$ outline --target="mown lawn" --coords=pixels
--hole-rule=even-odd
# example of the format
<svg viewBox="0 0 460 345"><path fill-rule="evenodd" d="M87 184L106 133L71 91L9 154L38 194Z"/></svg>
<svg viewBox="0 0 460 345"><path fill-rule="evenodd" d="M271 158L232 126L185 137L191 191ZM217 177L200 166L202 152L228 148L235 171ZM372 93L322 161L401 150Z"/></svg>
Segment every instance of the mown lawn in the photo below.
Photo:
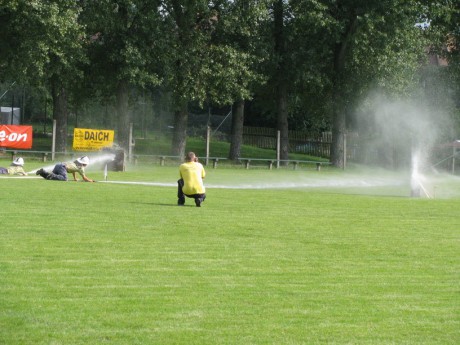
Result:
<svg viewBox="0 0 460 345"><path fill-rule="evenodd" d="M0 178L1 204L0 277L0 344L460 344L460 219L460 178L439 178L432 186L438 191L435 199L410 198L407 183L397 184L397 176L352 174L338 171L280 171L232 169L207 170L208 198L200 209L189 200L186 207L176 207L177 169L172 167L143 166L130 168L125 173L109 173L109 181L144 182L137 184L55 182L36 178ZM90 171L89 176L102 181L101 171Z"/></svg>

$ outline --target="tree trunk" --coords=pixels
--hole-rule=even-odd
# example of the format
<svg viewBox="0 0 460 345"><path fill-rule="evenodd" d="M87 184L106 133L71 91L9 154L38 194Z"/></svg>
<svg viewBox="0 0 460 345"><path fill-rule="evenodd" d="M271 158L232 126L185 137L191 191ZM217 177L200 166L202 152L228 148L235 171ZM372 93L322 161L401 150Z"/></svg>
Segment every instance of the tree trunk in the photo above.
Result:
<svg viewBox="0 0 460 345"><path fill-rule="evenodd" d="M335 167L344 168L344 136L346 129L346 124L345 109L343 99L343 94L341 90L343 86L342 74L344 73L345 63L345 54L346 46L345 42L337 43L334 55L334 77L333 81L332 110L333 111L332 132L331 162Z"/></svg>
<svg viewBox="0 0 460 345"><path fill-rule="evenodd" d="M331 158L331 162L335 167L344 168L345 164L344 153L346 148L344 146L346 130L346 108L344 100L344 94L342 90L345 86L344 80L346 56L352 38L357 26L357 16L352 12L350 15L350 20L348 25L342 35L340 42L337 43L334 53L334 63L333 96L332 100L333 104L333 120L332 137Z"/></svg>
<svg viewBox="0 0 460 345"><path fill-rule="evenodd" d="M280 160L288 160L289 150L288 118L287 97L288 99L287 82L287 76L285 63L286 47L284 28L284 5L283 0L277 0L274 4L274 26L275 54L278 58L278 62L275 79L276 81L276 92L277 116L277 128L280 132ZM287 164L287 162L283 162L283 164Z"/></svg>
<svg viewBox="0 0 460 345"><path fill-rule="evenodd" d="M185 151L187 135L188 117L188 105L187 86L187 59L191 57L180 54L176 56L176 82L173 100L175 102L174 115L174 130L171 149L172 155L183 157L185 156ZM173 10L172 14L178 29L177 31L179 44L183 52L188 51L187 48L190 44L190 28L186 16L187 6L183 6L183 2L179 0L172 0L171 2Z"/></svg>
<svg viewBox="0 0 460 345"><path fill-rule="evenodd" d="M287 88L285 82L278 84L277 97L277 110L278 116L277 127L280 132L280 160L288 160L289 150L288 118L287 103ZM285 166L288 162L282 162Z"/></svg>
<svg viewBox="0 0 460 345"><path fill-rule="evenodd" d="M172 143L172 154L176 156L184 157L185 153L186 139L186 134L188 122L188 108L185 102L180 108L175 111L174 118L174 131Z"/></svg>
<svg viewBox="0 0 460 345"><path fill-rule="evenodd" d="M52 91L53 105L53 117L56 121L56 152L66 152L67 144L67 122L68 118L67 103L67 96L66 91L59 81L53 81Z"/></svg>
<svg viewBox="0 0 460 345"><path fill-rule="evenodd" d="M120 147L127 151L129 150L129 138L130 120L130 116L128 108L128 102L129 98L128 91L128 83L125 81L119 81L117 88L116 98L117 98L118 129L118 136L117 140Z"/></svg>
<svg viewBox="0 0 460 345"><path fill-rule="evenodd" d="M232 114L232 119L231 142L229 154L229 160L238 160L241 155L241 147L243 143L243 136L244 116L244 112L245 100L240 100L233 103Z"/></svg>
<svg viewBox="0 0 460 345"><path fill-rule="evenodd" d="M340 168L344 168L345 161L344 160L344 149L345 151L344 143L346 128L346 122L345 111L341 105L340 96L333 97L338 99L333 99L333 121L332 136L331 159L331 163L336 167Z"/></svg>

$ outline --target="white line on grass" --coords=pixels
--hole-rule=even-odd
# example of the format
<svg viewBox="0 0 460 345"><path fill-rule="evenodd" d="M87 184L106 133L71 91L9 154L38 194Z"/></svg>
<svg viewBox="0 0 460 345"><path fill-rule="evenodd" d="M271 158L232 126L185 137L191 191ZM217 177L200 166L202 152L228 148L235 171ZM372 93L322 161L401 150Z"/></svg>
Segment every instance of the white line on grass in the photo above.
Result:
<svg viewBox="0 0 460 345"><path fill-rule="evenodd" d="M401 186L403 182L395 180L378 180L346 179L344 180L313 180L306 182L282 182L278 183L276 182L264 183L264 182L249 184L234 184L230 185L218 184L206 184L206 188L225 189L275 189L298 188L311 188L344 187L370 187ZM139 185L154 186L173 187L177 186L177 183L144 182L124 181L99 181L104 183L125 184Z"/></svg>
<svg viewBox="0 0 460 345"><path fill-rule="evenodd" d="M344 187L370 187L401 186L403 183L397 180L371 179L339 179L329 180L313 179L306 182L273 182L267 183L267 182L240 184L233 184L229 185L221 184L206 184L206 188L225 189L275 189L298 188L311 188ZM176 187L178 183L150 182L128 181L107 181L101 180L97 183L125 184L132 185L154 186L165 187ZM11 178L18 179L41 179L41 176L2 176L0 178L5 179Z"/></svg>
<svg viewBox="0 0 460 345"><path fill-rule="evenodd" d="M34 179L43 178L40 176L1 176L0 178L5 179L11 178L16 179Z"/></svg>

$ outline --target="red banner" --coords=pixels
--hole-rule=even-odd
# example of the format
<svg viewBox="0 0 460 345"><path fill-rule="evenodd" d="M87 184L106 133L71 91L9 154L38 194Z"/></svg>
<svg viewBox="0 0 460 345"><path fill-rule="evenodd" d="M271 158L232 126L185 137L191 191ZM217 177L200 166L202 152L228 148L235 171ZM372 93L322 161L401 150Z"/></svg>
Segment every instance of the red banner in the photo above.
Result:
<svg viewBox="0 0 460 345"><path fill-rule="evenodd" d="M30 149L32 146L32 136L33 138L32 126L5 125L0 125L0 147L6 148L23 149Z"/></svg>

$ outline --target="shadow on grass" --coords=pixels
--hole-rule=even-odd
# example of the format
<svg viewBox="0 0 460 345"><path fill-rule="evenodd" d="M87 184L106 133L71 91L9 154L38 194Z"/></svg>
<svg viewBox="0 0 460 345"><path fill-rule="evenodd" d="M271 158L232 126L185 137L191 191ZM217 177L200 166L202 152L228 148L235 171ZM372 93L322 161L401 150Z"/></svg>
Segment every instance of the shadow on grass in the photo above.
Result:
<svg viewBox="0 0 460 345"><path fill-rule="evenodd" d="M187 204L180 206L176 205L178 204L170 203L165 203L147 202L130 202L130 204L145 205L157 206L161 206L180 207L195 207L196 209L196 205L194 204Z"/></svg>

